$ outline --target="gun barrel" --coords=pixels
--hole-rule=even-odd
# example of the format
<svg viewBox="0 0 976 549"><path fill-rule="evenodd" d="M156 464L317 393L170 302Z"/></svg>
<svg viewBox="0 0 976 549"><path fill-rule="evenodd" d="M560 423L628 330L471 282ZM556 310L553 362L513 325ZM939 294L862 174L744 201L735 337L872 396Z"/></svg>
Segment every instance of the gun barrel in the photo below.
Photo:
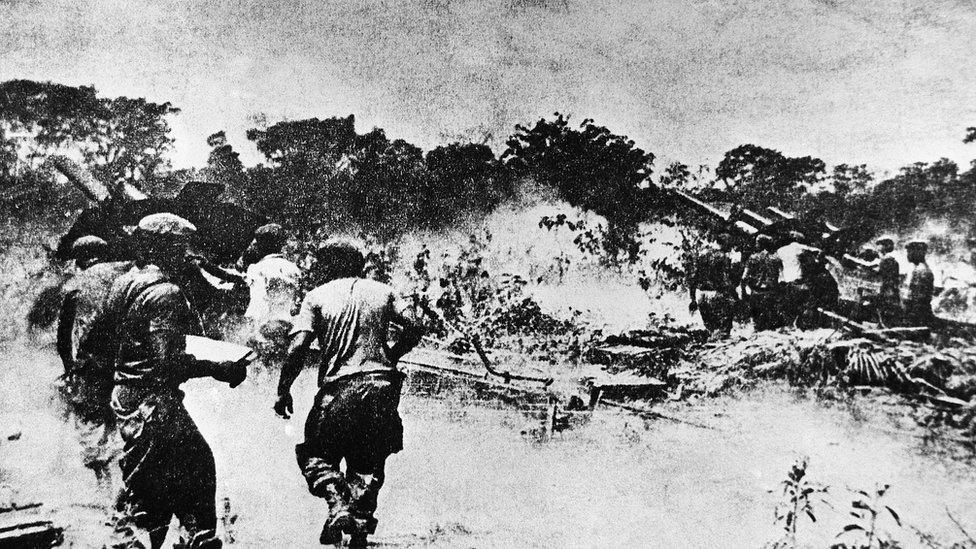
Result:
<svg viewBox="0 0 976 549"><path fill-rule="evenodd" d="M72 160L62 155L54 155L49 160L52 166L56 169L91 200L99 203L108 199L114 195L112 188L98 180L91 172ZM145 193L129 183L124 183L120 186L121 198L132 201L144 200L148 197Z"/></svg>
<svg viewBox="0 0 976 549"><path fill-rule="evenodd" d="M864 260L860 258L853 256L849 254L843 254L843 259L847 260L863 268L868 269L872 269L876 266L870 262Z"/></svg>
<svg viewBox="0 0 976 549"><path fill-rule="evenodd" d="M683 198L687 201L713 215L727 221L731 218L730 214L723 211L708 204L707 203L696 198L683 191L678 190L675 191L677 195Z"/></svg>
<svg viewBox="0 0 976 549"><path fill-rule="evenodd" d="M102 202L110 197L109 189L103 183L99 181L88 171L75 162L61 155L55 155L48 160L54 168L65 176L70 182L90 199L95 202Z"/></svg>
<svg viewBox="0 0 976 549"><path fill-rule="evenodd" d="M795 216L779 208L772 206L768 206L767 209L771 212L780 217L784 220L790 220L795 219Z"/></svg>
<svg viewBox="0 0 976 549"><path fill-rule="evenodd" d="M768 226L772 225L773 221L751 210L743 208L742 213L763 226Z"/></svg>

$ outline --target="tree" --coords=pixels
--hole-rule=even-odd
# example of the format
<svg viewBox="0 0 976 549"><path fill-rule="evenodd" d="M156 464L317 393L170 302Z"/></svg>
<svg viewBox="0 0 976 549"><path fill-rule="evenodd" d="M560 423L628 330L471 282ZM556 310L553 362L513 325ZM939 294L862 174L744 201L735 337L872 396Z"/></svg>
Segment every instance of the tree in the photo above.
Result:
<svg viewBox="0 0 976 549"><path fill-rule="evenodd" d="M426 206L428 217L437 222L449 222L462 212L484 213L492 211L496 206L514 194L510 179L502 164L487 145L470 143L454 143L444 146L439 146L428 152L425 161L428 177L424 194L435 199Z"/></svg>
<svg viewBox="0 0 976 549"><path fill-rule="evenodd" d="M36 82L28 80L14 80L0 83L0 126L8 144L16 151L22 154L26 162L30 162L72 142L84 142L94 134L101 115L101 107L95 88L86 86L76 87L46 82Z"/></svg>
<svg viewBox="0 0 976 549"><path fill-rule="evenodd" d="M255 143L258 149L269 160L277 164L294 163L329 162L335 164L348 153L356 138L354 115L343 118L330 118L323 120L316 118L294 121L285 121L277 123L265 130L253 129L247 131L247 138Z"/></svg>
<svg viewBox="0 0 976 549"><path fill-rule="evenodd" d="M804 191L816 185L825 173L825 165L822 160L808 156L795 158L787 157L778 151L746 143L726 152L715 171L716 177L724 183L730 200L746 207L760 208L775 206L793 209Z"/></svg>
<svg viewBox="0 0 976 549"><path fill-rule="evenodd" d="M612 225L633 226L646 216L642 187L652 171L654 155L636 147L633 141L613 133L605 127L595 125L591 119L584 119L578 130L570 127L568 118L557 112L553 121L541 119L531 128L516 125L516 132L508 140L502 160L516 177L526 177L557 190L560 196L572 205L593 211L605 217Z"/></svg>
<svg viewBox="0 0 976 549"><path fill-rule="evenodd" d="M166 117L180 111L169 103L156 104L141 98L98 98L94 87L77 87L25 80L14 80L0 84L0 121L9 142L13 142L19 154L29 164L56 151L76 150L94 172L107 183L117 183L125 179L132 181L145 181L157 176L169 165L164 155L173 144Z"/></svg>
<svg viewBox="0 0 976 549"><path fill-rule="evenodd" d="M872 200L875 206L877 221L883 224L900 228L906 228L914 225L927 216L946 216L958 218L961 212L969 211L972 207L971 202L973 194L972 182L959 177L957 164L944 158L931 164L919 162L902 168L901 173L878 184L872 192Z"/></svg>
<svg viewBox="0 0 976 549"><path fill-rule="evenodd" d="M83 147L83 157L92 164L92 168L105 182L117 183L124 180L135 181L152 179L170 166L165 154L175 141L169 135L170 128L165 116L181 112L168 102L160 104L150 102L142 98L117 97L99 100L99 109L95 129Z"/></svg>
<svg viewBox="0 0 976 549"><path fill-rule="evenodd" d="M349 221L348 213L339 207L337 195L347 188L352 175L349 166L349 158L356 135L354 129L354 118L350 116L345 118L313 119L279 122L265 129L250 129L246 134L270 162L269 166L260 165L246 171L242 187L245 205L266 216L284 223L301 232L311 231L323 224L337 225Z"/></svg>

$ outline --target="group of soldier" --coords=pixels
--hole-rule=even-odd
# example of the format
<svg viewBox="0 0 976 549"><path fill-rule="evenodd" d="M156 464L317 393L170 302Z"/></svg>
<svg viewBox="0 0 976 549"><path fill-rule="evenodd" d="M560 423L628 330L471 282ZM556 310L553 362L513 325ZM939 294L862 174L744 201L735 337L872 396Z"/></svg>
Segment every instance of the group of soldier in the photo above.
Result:
<svg viewBox="0 0 976 549"><path fill-rule="evenodd" d="M132 233L136 258L130 261L104 261L108 244L91 235L78 239L71 248L78 271L67 284L58 325L57 349L66 369L61 386L70 414L82 437L86 465L94 470L102 490L112 490L111 473L116 460L121 471L121 490L115 495L115 547L162 547L174 515L181 525L180 548L217 548L223 544L216 533L216 474L212 451L183 404L182 382L207 376L237 388L247 377L247 360L204 360L188 352L187 337L214 333L205 312L223 287L247 285L251 297L244 317L250 321L251 344L262 344L265 362L277 362L282 367L273 411L287 419L294 409L290 390L315 342L320 353L317 394L306 422L304 441L294 448L298 464L312 494L326 500L330 508L319 539L322 544L338 544L349 534L351 546L363 546L376 526L374 511L387 457L402 448L402 425L397 410L403 377L396 367L398 360L421 340L421 328L391 286L363 278L366 257L355 241L332 239L320 244L307 274L281 254L287 235L278 224L261 226L235 270L210 265L190 253L195 226L172 213L159 213L142 218ZM305 276L316 286L299 300L300 282ZM389 346L391 323L398 328L393 346Z"/></svg>
<svg viewBox="0 0 976 549"><path fill-rule="evenodd" d="M832 311L837 308L840 296L838 282L827 267L828 259L822 250L803 244L804 234L791 232L785 242L778 242L770 235L760 234L755 237L754 246L741 255L745 259L738 261L733 259L732 239L728 233L721 234L690 262L688 271L689 311L699 312L706 329L716 338L728 337L737 317L750 317L756 331L770 330L789 325L805 329L818 326L825 320L817 311ZM883 326L931 326L934 319L931 303L934 290L933 274L926 261L927 243L913 240L906 245L907 258L913 267L908 277L907 296L902 298L902 279L892 237L881 237L875 243L879 248L859 257L845 256L845 261L868 277L880 280L880 287L876 294L863 298L865 308L871 311L868 316Z"/></svg>

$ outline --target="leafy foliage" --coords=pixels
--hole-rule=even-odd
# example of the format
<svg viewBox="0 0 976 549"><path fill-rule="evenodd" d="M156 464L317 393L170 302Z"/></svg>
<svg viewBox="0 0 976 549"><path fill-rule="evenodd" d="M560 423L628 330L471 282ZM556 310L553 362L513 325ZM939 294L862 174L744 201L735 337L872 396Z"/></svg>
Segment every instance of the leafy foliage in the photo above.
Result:
<svg viewBox="0 0 976 549"><path fill-rule="evenodd" d="M776 522L783 530L783 537L771 546L778 548L796 547L798 523L805 516L814 524L817 520L813 503L814 498L818 498L821 502L826 503L823 496L828 493L828 487L810 481L807 475L808 457L799 458L791 467L783 483L783 499L777 506L774 513Z"/></svg>
<svg viewBox="0 0 976 549"><path fill-rule="evenodd" d="M901 546L887 531L881 529L882 521L887 517L899 527L902 526L900 517L890 506L883 504L883 499L890 487L886 484L878 486L871 492L861 490L855 491L855 498L851 504L850 515L852 519L837 537L846 537L849 541L836 544L831 547L837 549L893 549Z"/></svg>
<svg viewBox="0 0 976 549"><path fill-rule="evenodd" d="M592 119L584 119L578 130L570 127L569 118L556 112L554 121L541 119L532 128L516 125L516 131L509 139L502 159L515 177L526 177L557 190L560 197L569 203L604 216L612 226L632 226L644 218L645 195L642 191L643 183L651 173L654 155L636 147L634 141L612 133L607 127L597 126Z"/></svg>
<svg viewBox="0 0 976 549"><path fill-rule="evenodd" d="M422 249L415 258L411 275L415 289L414 300L422 310L427 311L433 334L450 339L450 348L459 353L472 352L469 335L478 335L488 347L508 349L547 361L571 360L580 357L594 336L583 320L581 311L574 311L571 319L559 319L545 312L527 292L528 281L517 274L505 273L495 276L487 268L486 255L492 236L489 231L470 235L468 243L459 250L456 256L446 253L441 256L439 265L433 265L429 248Z"/></svg>
<svg viewBox="0 0 976 549"><path fill-rule="evenodd" d="M749 207L777 206L791 208L804 190L816 184L825 172L824 161L811 157L787 157L778 151L754 145L746 144L735 148L725 153L724 157L715 170L716 177L725 183L729 195L736 203Z"/></svg>
<svg viewBox="0 0 976 549"><path fill-rule="evenodd" d="M421 149L403 140L389 139L381 128L362 134L356 134L353 116L343 118L315 119L280 122L264 130L250 130L247 135L272 164L248 170L243 187L244 200L248 205L303 232L322 226L340 227L351 224L389 238L413 228L437 228L450 223L468 212L485 213L512 194L511 185L500 163L486 145L456 143L436 148L425 155Z"/></svg>

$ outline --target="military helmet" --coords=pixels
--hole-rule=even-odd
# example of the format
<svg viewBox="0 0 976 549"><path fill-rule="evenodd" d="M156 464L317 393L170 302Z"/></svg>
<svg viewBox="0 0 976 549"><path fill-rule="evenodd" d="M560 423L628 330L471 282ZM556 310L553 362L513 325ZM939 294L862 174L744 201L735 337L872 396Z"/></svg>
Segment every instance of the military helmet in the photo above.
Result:
<svg viewBox="0 0 976 549"><path fill-rule="evenodd" d="M189 238L196 232L196 228L192 223L181 217L171 213L164 212L149 215L142 218L136 227L135 233L151 237Z"/></svg>
<svg viewBox="0 0 976 549"><path fill-rule="evenodd" d="M914 240L907 243L906 248L907 251L914 252L926 253L928 248L927 242L920 240Z"/></svg>
<svg viewBox="0 0 976 549"><path fill-rule="evenodd" d="M101 238L93 235L86 235L77 239L71 244L70 253L71 259L78 260L87 260L103 256L108 250L108 243Z"/></svg>

